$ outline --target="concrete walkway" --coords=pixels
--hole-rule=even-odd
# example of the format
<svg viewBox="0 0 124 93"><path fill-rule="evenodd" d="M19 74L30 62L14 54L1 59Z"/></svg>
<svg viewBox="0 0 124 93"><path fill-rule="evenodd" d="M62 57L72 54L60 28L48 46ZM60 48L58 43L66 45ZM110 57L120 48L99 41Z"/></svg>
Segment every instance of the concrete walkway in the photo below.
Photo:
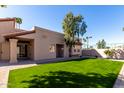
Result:
<svg viewBox="0 0 124 93"><path fill-rule="evenodd" d="M29 67L37 65L38 64L32 63L28 63L28 61L26 65L26 63L24 64L22 63L16 64L2 63L0 65L0 88L7 88L8 80L9 72L10 70L22 68Z"/></svg>
<svg viewBox="0 0 124 93"><path fill-rule="evenodd" d="M119 74L113 87L114 88L124 88L124 65L123 65L121 70Z"/></svg>
<svg viewBox="0 0 124 93"><path fill-rule="evenodd" d="M116 59L111 59L109 60L115 61L124 62L124 60Z"/></svg>

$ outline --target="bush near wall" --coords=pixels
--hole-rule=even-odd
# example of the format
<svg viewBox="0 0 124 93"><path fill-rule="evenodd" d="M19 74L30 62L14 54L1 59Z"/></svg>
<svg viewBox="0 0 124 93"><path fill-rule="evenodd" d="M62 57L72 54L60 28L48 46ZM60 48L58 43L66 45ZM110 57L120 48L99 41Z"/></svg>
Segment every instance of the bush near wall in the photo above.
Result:
<svg viewBox="0 0 124 93"><path fill-rule="evenodd" d="M115 52L115 50L113 49L109 50L105 50L104 53L109 57L107 58L112 58Z"/></svg>

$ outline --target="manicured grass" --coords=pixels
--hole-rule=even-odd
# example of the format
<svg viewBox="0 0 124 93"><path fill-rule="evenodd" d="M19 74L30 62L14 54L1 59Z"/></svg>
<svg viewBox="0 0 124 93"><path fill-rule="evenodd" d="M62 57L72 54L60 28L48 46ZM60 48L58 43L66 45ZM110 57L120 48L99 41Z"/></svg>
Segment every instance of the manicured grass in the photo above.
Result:
<svg viewBox="0 0 124 93"><path fill-rule="evenodd" d="M29 88L27 87L34 88L48 88L46 87L53 88L83 88L92 87L96 88L101 87L105 88L106 87L113 87L113 85L123 64L120 62L113 62L109 60L105 59L79 59L81 60L76 60L64 62L47 64L42 64L37 66L26 68L14 70L10 71L9 79L8 83L8 87L16 88L14 87L22 88L24 87Z"/></svg>

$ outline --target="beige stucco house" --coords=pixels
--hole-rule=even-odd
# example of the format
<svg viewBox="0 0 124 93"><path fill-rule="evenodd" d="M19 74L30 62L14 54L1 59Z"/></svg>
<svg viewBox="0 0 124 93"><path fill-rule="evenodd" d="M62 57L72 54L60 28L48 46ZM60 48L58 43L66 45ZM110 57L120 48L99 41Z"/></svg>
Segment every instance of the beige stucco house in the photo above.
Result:
<svg viewBox="0 0 124 93"><path fill-rule="evenodd" d="M0 60L7 60L11 62L9 63L14 63L19 61L17 60L26 59L36 60L49 59L63 57L68 57L69 55L68 51L68 47L66 45L64 41L64 35L61 33L56 32L46 29L38 27L35 26L33 30L29 31L20 29L17 29L16 26L15 18L0 18ZM75 55L81 55L81 44L77 44L73 47L72 52L72 54Z"/></svg>

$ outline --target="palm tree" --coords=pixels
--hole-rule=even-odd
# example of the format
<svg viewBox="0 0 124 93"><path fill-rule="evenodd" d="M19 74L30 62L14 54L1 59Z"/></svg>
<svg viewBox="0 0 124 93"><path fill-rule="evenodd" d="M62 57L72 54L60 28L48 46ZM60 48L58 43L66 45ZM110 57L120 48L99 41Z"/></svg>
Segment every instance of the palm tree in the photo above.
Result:
<svg viewBox="0 0 124 93"><path fill-rule="evenodd" d="M20 24L23 24L22 23L22 19L18 17L14 17L16 18L16 23L18 23L19 25L19 30L20 28Z"/></svg>
<svg viewBox="0 0 124 93"><path fill-rule="evenodd" d="M6 8L8 6L6 5L0 5L1 8Z"/></svg>

